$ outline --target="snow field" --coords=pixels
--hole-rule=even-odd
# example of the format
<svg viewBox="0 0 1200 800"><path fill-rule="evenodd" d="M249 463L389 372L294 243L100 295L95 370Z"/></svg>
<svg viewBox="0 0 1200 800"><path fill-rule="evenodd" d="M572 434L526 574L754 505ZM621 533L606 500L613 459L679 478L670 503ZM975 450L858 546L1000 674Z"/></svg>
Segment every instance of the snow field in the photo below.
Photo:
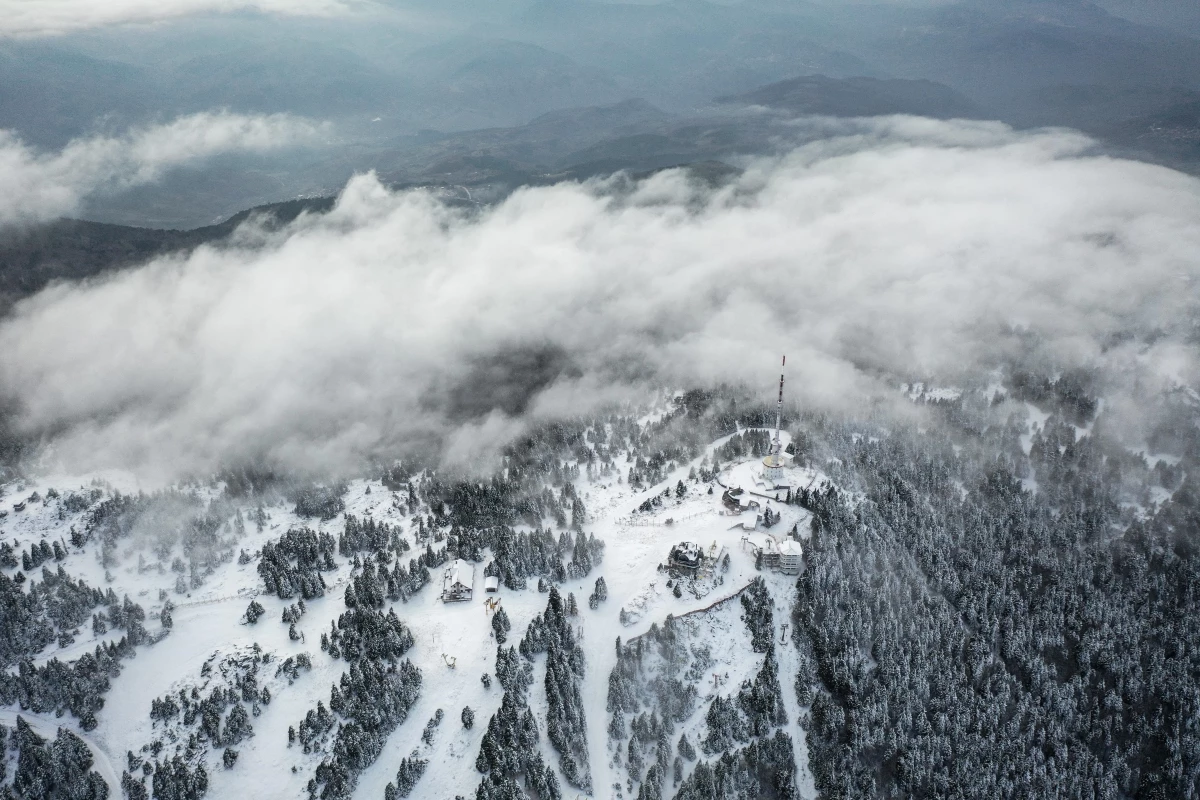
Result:
<svg viewBox="0 0 1200 800"><path fill-rule="evenodd" d="M298 744L288 747L287 733L319 699L328 705L330 688L349 666L320 651L319 637L344 610L343 588L352 568L341 558L336 571L323 573L329 589L324 597L306 601L307 612L295 625L306 641L292 642L279 615L296 600L257 595L266 612L256 625L240 623L247 605L263 585L254 561L224 565L186 596L174 593L176 573L154 568L138 573L136 552L124 553L109 585L94 541L80 551L73 548L63 566L73 577L132 598L148 611L147 630L155 634L160 589L176 604L173 630L161 643L139 648L112 685L95 731L85 735L105 776L120 775L127 749L137 752L155 736L149 716L150 701L199 678L200 666L213 655L256 644L273 655L261 674L268 677L285 657L308 651L314 668L290 686L268 682L274 698L252 722L255 735L238 746L241 756L232 770L222 768L218 750L208 753L209 798L300 798L321 754L304 755ZM558 587L563 596L573 592L581 612L575 622L588 660L582 686L595 797L608 797L615 779L607 731L607 681L616 658L614 642L641 635L673 613L678 618L734 593L761 573L773 595L781 682L803 787L807 759L788 667L792 646L778 644L790 615L795 578L755 569L753 556L741 546L743 531L729 529L739 521L753 522L754 514L727 515L720 502L721 486L687 483L686 476L698 460L681 465L656 486L638 493L612 475L575 482L590 514L585 530L606 541L604 560L586 577ZM414 751L430 765L411 796L425 798L470 797L481 778L474 765L479 743L503 693L497 682L485 689L480 675L493 672L497 644L484 608L482 563L476 568L474 597L470 602L443 604L439 599L440 573L407 603L390 604L416 639L406 656L423 671L422 691L406 722L390 736L380 758L360 776L356 797L378 799L403 758ZM740 603L736 600L688 620L731 677L719 690L726 695L757 669L762 659L746 645ZM668 576L658 570L673 544L685 539L726 550L731 568L708 596L675 598L665 586ZM81 525L84 512L59 519L51 504L33 504L0 520L0 537L24 547L43 538L65 537L71 525ZM412 545L411 521L392 506L392 494L377 480L352 481L345 496L346 513L400 526ZM249 519L247 505L246 534L236 545L252 555L291 526L303 525L338 536L345 525L342 515L330 521L302 520L283 505L266 508L270 518L260 533ZM506 646L518 644L532 618L544 610L547 598L532 581L525 591L500 590L498 596L513 625ZM8 488L0 508L53 486L63 493L93 479L55 475ZM542 730L543 757L557 772L558 758L545 736L544 659L538 658L529 702ZM796 523L806 533L807 512L755 496L782 516L771 532L779 539ZM687 494L648 514L633 513L644 500L681 481L688 486ZM760 492L753 479L758 460L751 459L724 472L721 479ZM88 628L66 652L50 645L39 657L75 655L96 645ZM596 578L602 575L608 586L608 599L593 611L586 606ZM643 596L642 618L627 627L619 622L620 609ZM439 707L446 714L430 745L420 741L424 726ZM116 490L131 492L139 488L131 476L104 476ZM459 715L465 705L475 710L475 727L465 731ZM703 718L703 708L688 723L689 739ZM53 722L80 731L69 714ZM196 489L205 499L219 492L219 486ZM559 774L564 797L576 796Z"/></svg>

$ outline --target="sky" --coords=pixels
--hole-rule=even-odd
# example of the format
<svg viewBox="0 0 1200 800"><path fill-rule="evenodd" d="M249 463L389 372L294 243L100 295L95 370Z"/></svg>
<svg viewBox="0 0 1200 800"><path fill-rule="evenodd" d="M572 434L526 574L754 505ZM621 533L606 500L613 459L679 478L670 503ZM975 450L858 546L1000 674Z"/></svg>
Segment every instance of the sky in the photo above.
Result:
<svg viewBox="0 0 1200 800"><path fill-rule="evenodd" d="M15 36L49 36L112 25L162 22L198 14L249 11L278 15L327 17L349 13L357 6L364 5L365 0L106 0L100 3L89 0L0 0L0 35Z"/></svg>
<svg viewBox="0 0 1200 800"><path fill-rule="evenodd" d="M283 17L337 17L362 12L406 12L406 6L418 7L444 18L469 16L486 10L487 6L514 5L500 2L480 3L473 0L444 0L434 3L417 0L398 2L383 0L109 0L100 4L89 0L0 0L0 36L33 37L53 36L84 30L123 25L142 25L180 20L191 16L250 12ZM1200 16L1191 0L1098 0L1097 5L1112 13L1146 24L1195 23ZM963 2L959 0L868 0L857 5L887 5L912 8L941 7ZM847 5L839 0L810 0L797 4L814 7ZM613 4L658 5L669 0L613 0Z"/></svg>
<svg viewBox="0 0 1200 800"><path fill-rule="evenodd" d="M636 183L624 178L523 189L497 206L468 213L445 207L424 191L392 192L367 173L348 182L331 214L303 217L281 232L243 228L233 244L171 257L85 285L59 285L23 302L0 325L0 377L27 433L54 432L53 458L80 468L119 465L150 475L176 476L245 460L303 470L360 468L369 459L434 438L448 463L478 461L538 420L601 409L662 385L687 386L742 380L771 392L779 353L788 354L789 399L811 408L834 408L893 389L879 376L954 379L1021 351L1058 366L1100 365L1124 385L1162 385L1196 378L1195 348L1177 326L1195 312L1200 234L1200 180L1164 168L1098 155L1090 139L1068 131L1017 132L1001 124L896 118L798 123L824 126L826 137L779 158L753 160L740 178L716 190L675 169ZM514 404L514 385L537 388ZM1135 338L1120 348L1110 344L1127 331Z"/></svg>

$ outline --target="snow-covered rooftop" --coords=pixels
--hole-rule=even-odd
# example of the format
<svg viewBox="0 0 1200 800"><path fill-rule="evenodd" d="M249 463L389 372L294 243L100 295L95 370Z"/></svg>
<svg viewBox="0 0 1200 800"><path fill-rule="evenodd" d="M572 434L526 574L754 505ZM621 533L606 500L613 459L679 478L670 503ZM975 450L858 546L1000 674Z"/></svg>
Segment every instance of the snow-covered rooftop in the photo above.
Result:
<svg viewBox="0 0 1200 800"><path fill-rule="evenodd" d="M444 581L444 588L449 589L457 586L461 586L469 589L473 587L474 579L474 565L461 559L456 559L446 570Z"/></svg>

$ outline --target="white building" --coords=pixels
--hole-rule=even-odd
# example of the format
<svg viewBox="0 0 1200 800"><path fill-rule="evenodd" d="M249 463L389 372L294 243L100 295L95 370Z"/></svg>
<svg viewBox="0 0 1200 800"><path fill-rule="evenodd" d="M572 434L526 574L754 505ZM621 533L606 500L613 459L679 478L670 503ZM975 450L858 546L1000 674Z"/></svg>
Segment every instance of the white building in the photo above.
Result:
<svg viewBox="0 0 1200 800"><path fill-rule="evenodd" d="M496 576L485 577L485 593L497 593L499 588L499 578Z"/></svg>
<svg viewBox="0 0 1200 800"><path fill-rule="evenodd" d="M457 559L447 567L444 574L442 596L443 602L467 601L472 598L474 581L474 565L461 559Z"/></svg>
<svg viewBox="0 0 1200 800"><path fill-rule="evenodd" d="M780 484L785 478L785 469L788 465L787 459L787 455L781 451L771 453L763 459L762 477L764 482L773 488Z"/></svg>

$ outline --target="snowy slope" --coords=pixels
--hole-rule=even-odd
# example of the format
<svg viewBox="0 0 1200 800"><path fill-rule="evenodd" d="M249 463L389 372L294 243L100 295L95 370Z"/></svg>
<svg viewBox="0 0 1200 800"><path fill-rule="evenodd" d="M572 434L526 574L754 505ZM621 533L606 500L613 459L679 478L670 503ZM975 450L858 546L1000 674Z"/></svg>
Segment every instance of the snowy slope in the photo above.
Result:
<svg viewBox="0 0 1200 800"><path fill-rule="evenodd" d="M260 532L251 521L255 502L236 505L246 520L244 533L234 533L232 519L223 527L251 560L224 563L199 586L177 594L179 575L168 566L178 551L161 558L130 543L106 576L96 541L70 548L65 560L44 565L138 602L147 612L146 628L152 636L160 631L156 618L166 597L174 604L173 627L163 640L138 647L135 658L124 660L93 731L84 733L73 716L26 715L44 730L61 724L83 734L94 750L99 771L111 784L127 766L126 752L145 755L143 748L166 734L149 719L150 700L195 687L209 689L201 669L256 646L270 657L268 676L287 658L308 652L314 667L293 680L270 678L271 701L252 718L254 736L240 743L237 764L225 770L218 750L206 754L210 798L300 798L319 758L289 745L287 732L328 692L348 666L321 651L317 640L346 609L342 591L353 570L348 559L338 557L336 569L323 575L329 589L325 596L307 601L307 611L295 626L304 639L292 642L280 615L295 601L264 594L254 555L292 526L306 526L337 537L345 527L345 514L329 520L301 519L283 502L264 508L268 518ZM740 645L737 599L703 612L717 601L734 595L761 573L773 597L783 695L804 797L813 796L798 708L788 675L791 653L784 630L794 594L794 578L756 569L749 545L765 536L745 532L739 523L755 521L753 510L734 516L720 504L722 485L686 481L699 459L677 467L658 485L636 492L612 475L575 481L590 516L585 529L607 543L604 559L589 575L558 587L563 596L573 592L581 610L575 622L586 656L583 696L595 797L611 797L612 785L628 779L613 756L605 704L617 636L629 642L669 616L687 617L696 641L709 643L717 662L735 684L758 668L759 657ZM424 685L408 719L391 734L381 755L359 778L356 798L381 798L403 757L415 752L431 764L411 796L435 798L471 797L481 778L474 765L488 717L499 707L501 689L482 685L481 675L494 670L497 645L484 601L481 564L475 571L475 597L471 602L444 604L439 598L440 574L407 602L388 603L414 635L415 644L406 655L421 671ZM61 512L67 491L135 492L139 487L131 475L75 476L53 475L4 487L0 536L18 553L43 539L69 542L70 529L84 526L87 511ZM729 554L729 567L699 596L674 597L660 568L673 544L687 539ZM414 523L379 480L356 480L347 487L344 513L396 525L417 554ZM530 621L547 606L534 580L525 591L500 590L498 597L512 624L509 645L519 641ZM119 632L96 637L84 625L72 645L46 647L37 658L71 660ZM770 502L771 492L757 499L783 516L771 531L778 537L795 525L806 533L807 513L797 507ZM740 483L754 493L755 460L723 472L722 483ZM645 499L675 488L683 480L687 493L648 513L636 511ZM586 601L599 575L608 583L608 599L592 611ZM221 495L222 485L188 487L202 503ZM441 708L446 716L428 743L422 740L424 725ZM266 614L253 626L242 618L251 599L262 604ZM529 699L541 727L545 725L544 694L538 688ZM466 731L459 719L465 705L475 710L475 726ZM559 762L543 735L544 761L556 769ZM636 611L634 623L622 625L621 609ZM41 498L16 511L13 505L37 493ZM12 722L16 709L0 710L0 722ZM820 477L807 473L794 478L810 484ZM696 687L703 696L712 696L712 683ZM575 795L559 774L564 796ZM44 500L52 487L61 498Z"/></svg>

